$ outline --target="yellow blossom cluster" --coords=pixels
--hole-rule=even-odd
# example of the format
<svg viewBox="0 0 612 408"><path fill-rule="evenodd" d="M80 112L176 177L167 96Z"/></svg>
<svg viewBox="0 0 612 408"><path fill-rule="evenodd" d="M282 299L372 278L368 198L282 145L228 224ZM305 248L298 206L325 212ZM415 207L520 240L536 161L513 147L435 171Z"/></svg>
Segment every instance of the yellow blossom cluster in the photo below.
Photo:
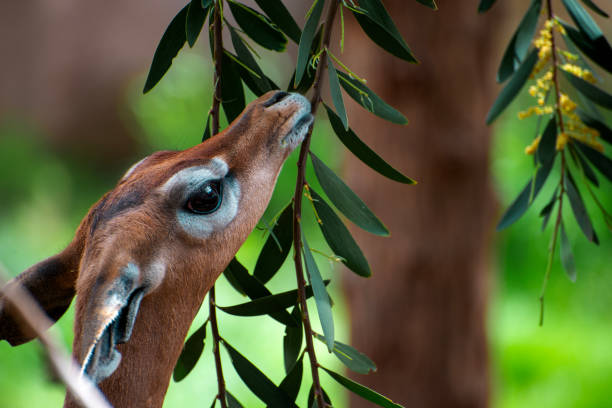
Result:
<svg viewBox="0 0 612 408"><path fill-rule="evenodd" d="M567 72L568 72L589 82L594 83L596 82L595 78L590 70L581 68L577 65L569 63L565 63L560 68Z"/></svg>
<svg viewBox="0 0 612 408"><path fill-rule="evenodd" d="M539 143L541 139L541 136L536 137L533 142L529 145L525 147L525 154L529 155L533 155L537 150Z"/></svg>

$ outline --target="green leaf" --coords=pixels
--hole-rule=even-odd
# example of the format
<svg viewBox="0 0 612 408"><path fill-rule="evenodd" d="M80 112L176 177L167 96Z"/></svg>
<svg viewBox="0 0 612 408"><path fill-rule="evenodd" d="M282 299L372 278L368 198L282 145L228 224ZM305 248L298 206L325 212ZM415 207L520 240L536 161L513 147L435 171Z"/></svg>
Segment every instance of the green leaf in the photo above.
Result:
<svg viewBox="0 0 612 408"><path fill-rule="evenodd" d="M385 236L389 236L389 231L380 221L368 208L365 204L340 178L315 155L311 151L310 155L316 175L323 189L334 205L351 221L361 228L376 235Z"/></svg>
<svg viewBox="0 0 612 408"><path fill-rule="evenodd" d="M369 401L374 403L379 406L387 408L402 408L402 406L395 403L386 397L362 385L347 378L324 367L320 367L326 372L335 380L340 384L350 391Z"/></svg>
<svg viewBox="0 0 612 408"><path fill-rule="evenodd" d="M390 179L401 183L410 184L416 184L415 181L407 177L392 167L372 150L354 133L352 129L345 130L341 120L336 114L328 105L324 103L325 108L332 128L342 143L365 164L382 175Z"/></svg>
<svg viewBox="0 0 612 408"><path fill-rule="evenodd" d="M279 388L263 373L252 363L223 339L222 342L228 352L233 365L237 373L245 384L258 398L271 407L297 407L294 402L290 399L284 391Z"/></svg>
<svg viewBox="0 0 612 408"><path fill-rule="evenodd" d="M330 91L333 103L338 113L344 129L347 130L349 129L348 120L340 88L340 85L336 71L336 70L331 59L328 59L328 65L329 81Z"/></svg>
<svg viewBox="0 0 612 408"><path fill-rule="evenodd" d="M586 236L588 240L597 244L599 243L597 236L594 230L589 216L579 191L570 172L566 169L565 185L566 193L569 199L571 207L577 222L585 236Z"/></svg>
<svg viewBox="0 0 612 408"><path fill-rule="evenodd" d="M543 218L541 230L544 231L548 223L551 214L557 200L557 190L556 188L550 200L546 205L541 211L539 215Z"/></svg>
<svg viewBox="0 0 612 408"><path fill-rule="evenodd" d="M229 1L229 5L233 16L238 24L245 33L256 42L263 47L272 50L281 52L285 50L287 41L284 35L267 17L253 9L241 3L233 1Z"/></svg>
<svg viewBox="0 0 612 408"><path fill-rule="evenodd" d="M606 12L597 6L593 1L589 0L581 0L584 4L596 13L603 17L608 18L609 16Z"/></svg>
<svg viewBox="0 0 612 408"><path fill-rule="evenodd" d="M564 5L571 17L579 28L589 39L594 41L603 35L601 30L592 18L580 4L575 0L562 0Z"/></svg>
<svg viewBox="0 0 612 408"><path fill-rule="evenodd" d="M612 109L612 96L606 92L586 81L570 73L563 71L566 77L573 86L581 93L586 97L595 103L603 107L608 109Z"/></svg>
<svg viewBox="0 0 612 408"><path fill-rule="evenodd" d="M418 2L434 10L438 10L438 8L434 0L415 0Z"/></svg>
<svg viewBox="0 0 612 408"><path fill-rule="evenodd" d="M296 71L294 70L293 74L289 82L287 89L288 92L296 92L304 94L311 88L314 82L316 73L314 70L306 68L304 71L302 78L297 86L295 86L295 81ZM319 26L319 27L312 41L310 52L308 58L309 59L316 53L317 53L321 43L323 24Z"/></svg>
<svg viewBox="0 0 612 408"><path fill-rule="evenodd" d="M203 142L211 137L210 120L211 114L210 116L210 112L207 116L207 119L204 132L203 133L202 142Z"/></svg>
<svg viewBox="0 0 612 408"><path fill-rule="evenodd" d="M187 5L175 16L168 26L161 39L155 52L147 78L144 86L143 93L149 92L161 79L169 69L174 58L186 42L186 37L185 28L187 13L189 5Z"/></svg>
<svg viewBox="0 0 612 408"><path fill-rule="evenodd" d="M293 41L297 44L300 42L301 31L298 25L281 0L254 0L257 4L267 15L270 19L279 29Z"/></svg>
<svg viewBox="0 0 612 408"><path fill-rule="evenodd" d="M205 20L209 10L209 7L203 9L201 0L192 0L188 7L186 19L186 24L185 28L187 41L190 47L194 46L199 35L201 31Z"/></svg>
<svg viewBox="0 0 612 408"><path fill-rule="evenodd" d="M311 13L306 22L299 41L297 61L293 84L296 88L302 79L309 63L310 53L317 28L320 19L325 0L315 0Z"/></svg>
<svg viewBox="0 0 612 408"><path fill-rule="evenodd" d="M367 277L371 276L371 270L366 258L346 227L333 210L311 187L310 192L313 198L316 211L321 221L319 225L326 241L334 253L342 258L342 262L351 270L361 276Z"/></svg>
<svg viewBox="0 0 612 408"><path fill-rule="evenodd" d="M232 306L216 306L220 309L229 314L239 316L258 316L282 311L295 304L298 300L298 289L292 290L276 294L259 297L249 302L244 303ZM313 296L312 288L310 286L306 286L306 297L307 299ZM330 280L325 280L324 285L329 284Z"/></svg>
<svg viewBox="0 0 612 408"><path fill-rule="evenodd" d="M206 328L208 321L207 319L203 325L188 338L184 345L173 372L173 378L175 382L178 382L185 378L194 368L202 353L204 348L204 342L206 335Z"/></svg>
<svg viewBox="0 0 612 408"><path fill-rule="evenodd" d="M548 163L553 160L557 152L556 149L557 127L554 115L549 121L541 137L537 150L537 155L538 161L542 164Z"/></svg>
<svg viewBox="0 0 612 408"><path fill-rule="evenodd" d="M542 164L537 170L535 178L535 185L532 186L533 178L529 180L526 186L515 200L511 204L502 217L497 226L497 231L501 231L509 226L519 219L526 211L537 196L549 175L555 160L551 160L548 164Z"/></svg>
<svg viewBox="0 0 612 408"><path fill-rule="evenodd" d="M563 223L561 223L560 230L560 256L562 265L568 277L572 282L576 282L576 272L574 259L570 243L566 234L565 229Z"/></svg>
<svg viewBox="0 0 612 408"><path fill-rule="evenodd" d="M210 408L215 408L217 401L218 400L216 396L215 396L211 404Z"/></svg>
<svg viewBox="0 0 612 408"><path fill-rule="evenodd" d="M371 371L376 371L377 368L373 361L366 355L360 352L351 346L345 344L337 341L334 341L333 353L350 369L355 372L362 374L367 374ZM316 338L324 343L326 342L325 336L315 333Z"/></svg>
<svg viewBox="0 0 612 408"><path fill-rule="evenodd" d="M531 4L518 27L509 44L506 50L497 74L497 82L503 82L516 71L524 60L533 38L537 25L542 3L542 0L532 0Z"/></svg>
<svg viewBox="0 0 612 408"><path fill-rule="evenodd" d="M244 109L246 104L242 82L238 69L238 65L229 57L224 52L222 59L222 70L220 78L220 82L222 99L222 104L228 123L233 122L240 114Z"/></svg>
<svg viewBox="0 0 612 408"><path fill-rule="evenodd" d="M254 276L261 282L265 284L276 274L284 262L291 250L293 230L293 207L291 202L282 212L278 218L276 224L269 235L257 260L254 271Z"/></svg>
<svg viewBox="0 0 612 408"><path fill-rule="evenodd" d="M327 340L327 345L330 352L333 350L334 330L333 316L331 308L331 300L327 292L316 263L313 257L304 235L303 233L302 236L304 260L306 267L308 277L313 289L319 317L320 323Z"/></svg>
<svg viewBox="0 0 612 408"><path fill-rule="evenodd" d="M353 14L361 27L374 43L393 55L406 61L416 63L417 61L380 0L359 0L359 7L367 13L353 11Z"/></svg>
<svg viewBox="0 0 612 408"><path fill-rule="evenodd" d="M478 11L479 13L483 13L487 11L495 4L496 0L481 0L478 7Z"/></svg>
<svg viewBox="0 0 612 408"><path fill-rule="evenodd" d="M486 123L490 124L499 116L518 94L529 77L538 59L538 50L534 48L512 77L500 93L489 112L486 119Z"/></svg>
<svg viewBox="0 0 612 408"><path fill-rule="evenodd" d="M302 381L303 371L303 354L293 366L291 370L282 381L278 387L285 392L293 402L296 400L300 390Z"/></svg>
<svg viewBox="0 0 612 408"><path fill-rule="evenodd" d="M577 156L579 163L580 161L580 166L585 177L594 185L598 187L599 183L597 177L592 169L581 153L576 150L571 144L570 148L573 153L573 157L576 158Z"/></svg>
<svg viewBox="0 0 612 408"><path fill-rule="evenodd" d="M243 408L243 406L230 392L226 390L226 400L229 408Z"/></svg>
<svg viewBox="0 0 612 408"><path fill-rule="evenodd" d="M224 271L223 274L233 288L242 295L246 295L245 291L244 291L238 278L249 274L245 267L235 258L233 258Z"/></svg>
<svg viewBox="0 0 612 408"><path fill-rule="evenodd" d="M228 25L231 37L232 43L236 52L237 56L241 63L258 75L256 76L243 67L238 68L241 77L245 83L258 97L272 89L278 89L278 87L267 78L256 61L248 47L234 28Z"/></svg>
<svg viewBox="0 0 612 408"><path fill-rule="evenodd" d="M341 79L340 83L348 95L367 110L382 118L394 123L402 125L408 124L408 121L404 115L388 104L360 81L352 78L348 75L342 72L338 72L339 78Z"/></svg>
<svg viewBox="0 0 612 408"><path fill-rule="evenodd" d="M595 40L589 39L585 34L566 23L562 21L561 22L568 35L563 38L569 38L574 45L591 60L610 73L612 73L612 48L605 37L599 37Z"/></svg>
<svg viewBox="0 0 612 408"><path fill-rule="evenodd" d="M612 144L612 130L603 122L592 116L588 113L580 109L577 109L576 112L584 124L598 131L600 135L600 138L608 143Z"/></svg>
<svg viewBox="0 0 612 408"><path fill-rule="evenodd" d="M314 383L309 390L307 407L310 408L319 408L314 398ZM332 404L330 399L328 395L322 387L321 390L323 394L323 398L325 402L331 405Z"/></svg>
<svg viewBox="0 0 612 408"><path fill-rule="evenodd" d="M302 320L299 307L296 303L291 315L298 323L297 327L286 326L283 341L283 352L285 371L287 374L291 371L297 360L301 352L302 346L303 331L302 328Z"/></svg>
<svg viewBox="0 0 612 408"><path fill-rule="evenodd" d="M603 154L596 150L580 142L576 141L575 144L578 148L586 157L608 180L612 181L612 160L611 160Z"/></svg>

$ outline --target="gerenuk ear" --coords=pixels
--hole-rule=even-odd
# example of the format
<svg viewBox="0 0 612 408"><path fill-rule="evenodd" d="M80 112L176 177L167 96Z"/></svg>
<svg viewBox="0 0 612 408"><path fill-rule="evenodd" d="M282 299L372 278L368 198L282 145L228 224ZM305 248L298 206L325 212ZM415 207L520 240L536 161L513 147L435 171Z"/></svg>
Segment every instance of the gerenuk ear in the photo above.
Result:
<svg viewBox="0 0 612 408"><path fill-rule="evenodd" d="M78 274L78 267L81 253L75 240L63 251L59 254L51 257L31 267L7 283L7 287L18 282L31 294L52 321L57 321L67 310L75 294L75 285ZM11 303L0 293L0 340L7 340L13 347L34 339L36 335L30 327L21 318Z"/></svg>

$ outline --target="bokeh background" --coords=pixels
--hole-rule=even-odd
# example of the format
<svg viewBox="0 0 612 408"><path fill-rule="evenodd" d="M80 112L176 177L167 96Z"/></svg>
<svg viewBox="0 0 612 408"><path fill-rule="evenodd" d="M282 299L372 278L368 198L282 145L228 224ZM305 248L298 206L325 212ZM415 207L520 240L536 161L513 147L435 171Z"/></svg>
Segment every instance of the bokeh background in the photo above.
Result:
<svg viewBox="0 0 612 408"><path fill-rule="evenodd" d="M531 159L522 152L534 135L535 122L516 120L516 112L529 103L527 95L518 98L492 129L485 128L484 117L499 88L494 85L494 72L505 45L528 2L519 1L516 8L498 4L490 15L476 15L476 2L439 1L441 10L434 13L415 3L384 1L422 63L417 67L393 60L371 46L347 18L346 59L350 66L370 79L369 86L403 110L412 123L405 128L386 131L382 122L350 104L349 119L359 134L394 165L421 182L416 187L396 186L392 196L386 196L382 178L357 165L331 132L323 115L317 122L312 149L348 180L390 227L392 238L357 238L370 258L387 247L420 260L421 276L397 256L400 266L373 267L374 277L358 282L321 256L317 260L330 285L339 340L373 348L372 356L380 368L371 381L406 385L412 396L406 397L399 391L376 388L399 403L422 402L414 406L575 407L609 407L612 382L610 236L594 206L588 206L601 240L599 248L587 242L573 222L566 222L578 269L577 283L570 283L556 258L546 296L545 325L539 328L539 296L551 233L541 231L537 213L552 191L548 185L531 209L516 225L498 234L494 223L533 173ZM183 50L162 82L146 96L141 91L150 61L163 29L184 3L160 0L99 3L64 0L53 2L3 2L0 7L0 49L4 58L0 79L0 260L14 276L32 264L63 249L90 206L113 185L130 164L158 149L184 149L199 142L211 100L212 74L209 54L203 40L192 50ZM13 348L0 341L0 408L61 406L65 388L54 380L43 352L36 342ZM281 325L268 318L236 318L219 312L221 335L260 367L276 384L283 378ZM165 407L209 406L216 392L209 343L195 371L180 383L171 382ZM290 199L296 174L294 154L286 164L263 222L269 221ZM261 50L263 69L280 84L288 83L295 57L295 49L280 55ZM228 387L246 407L263 406L239 380L225 357ZM265 236L257 229L238 253L238 259L252 269ZM269 285L273 292L292 288L295 280L289 261ZM324 375L323 383L336 407L349 406L349 396ZM229 305L243 301L221 277L217 297L220 304ZM58 322L57 330L67 347L71 346L73 309ZM468 397L444 386L477 375ZM403 303L384 290L384 286L431 288L416 293L406 288ZM313 248L329 252L317 229L306 230ZM317 351L324 365L341 370L342 366L320 346ZM366 311L374 314L381 324L362 336ZM607 208L612 208L611 186L603 181L599 194ZM431 373L431 380L410 388L424 364ZM296 2L291 7L299 24L310 2ZM382 358L369 337L393 344ZM441 323L436 327L420 322L414 313ZM444 364L470 349L460 364ZM610 21L597 19L604 31L611 33ZM420 309L414 305L421 296L430 299ZM426 262L432 251L443 263ZM195 329L206 317L205 310L196 318ZM431 220L432 202L439 221ZM306 374L302 391L311 385ZM393 213L407 221L397 224Z"/></svg>

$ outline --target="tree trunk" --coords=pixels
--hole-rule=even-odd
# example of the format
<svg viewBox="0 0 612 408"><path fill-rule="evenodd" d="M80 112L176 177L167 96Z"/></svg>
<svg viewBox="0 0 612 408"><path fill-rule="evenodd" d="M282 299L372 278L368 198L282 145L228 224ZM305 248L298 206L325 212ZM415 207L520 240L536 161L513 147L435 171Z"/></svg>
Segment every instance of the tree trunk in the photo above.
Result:
<svg viewBox="0 0 612 408"><path fill-rule="evenodd" d="M354 71L368 79L368 86L384 99L404 113L411 123L406 127L390 124L365 112L355 104L349 104L349 122L356 133L384 158L418 182L417 186L407 186L387 180L364 165L351 155L345 167L346 180L389 228L392 236L386 239L373 236L354 228L356 237L372 266L373 277L366 281L346 272L345 284L352 321L352 344L375 360L380 370L367 376L354 375L355 379L408 407L486 407L489 402L489 363L485 323L488 287L489 252L493 229L494 202L488 173L490 133L483 120L495 96L494 69L502 49L492 35L500 24L501 3L486 15L477 15L477 1L439 0L440 11L435 12L413 1L385 0L385 6L422 64L414 66L383 52L366 37L352 17L347 23L345 62ZM351 407L371 407L370 403L352 395Z"/></svg>

